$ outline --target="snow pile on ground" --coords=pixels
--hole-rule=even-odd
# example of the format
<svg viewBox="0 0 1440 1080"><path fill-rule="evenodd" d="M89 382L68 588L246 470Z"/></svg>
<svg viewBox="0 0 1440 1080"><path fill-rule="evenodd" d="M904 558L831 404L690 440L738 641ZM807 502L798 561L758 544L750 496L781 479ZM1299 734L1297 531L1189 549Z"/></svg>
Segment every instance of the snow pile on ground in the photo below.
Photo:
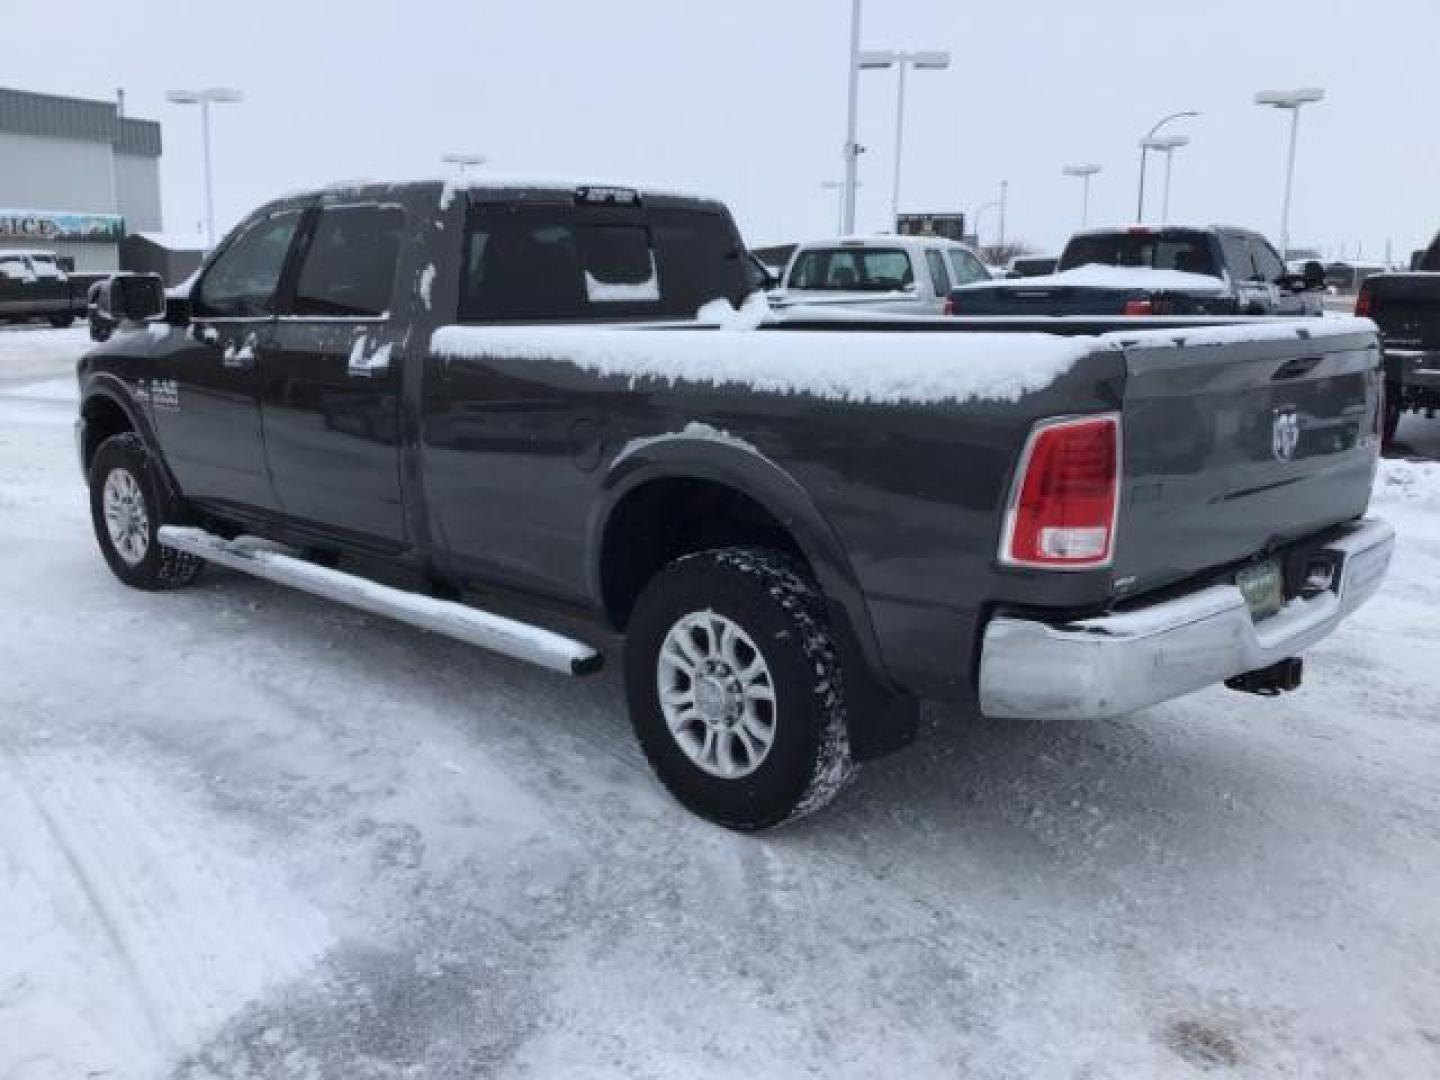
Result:
<svg viewBox="0 0 1440 1080"><path fill-rule="evenodd" d="M1440 693L1434 669L1440 592L1440 464L1383 461L1373 505L1400 533L1390 582L1338 632L1307 654L1304 688L1270 701L1216 689L1106 724L981 722L930 709L917 747L866 767L830 810L772 836L736 837L687 816L658 788L632 739L616 672L573 681L237 574L209 570L192 588L162 595L124 589L96 552L71 440L73 408L0 389L0 1076L8 1080L502 1077L914 1078L1429 1077L1440 1073ZM1440 454L1440 422L1406 416L1400 438L1419 453ZM73 357L37 377L63 377Z"/></svg>

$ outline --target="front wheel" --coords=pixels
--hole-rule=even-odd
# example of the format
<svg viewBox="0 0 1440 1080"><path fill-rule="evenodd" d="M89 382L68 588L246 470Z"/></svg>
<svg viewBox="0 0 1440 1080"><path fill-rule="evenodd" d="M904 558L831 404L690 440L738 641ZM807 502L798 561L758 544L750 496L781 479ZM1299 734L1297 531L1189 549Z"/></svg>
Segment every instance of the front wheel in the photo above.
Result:
<svg viewBox="0 0 1440 1080"><path fill-rule="evenodd" d="M75 321L75 317L72 313L65 315L60 315L50 316L48 320L51 326L57 329L65 329L70 327Z"/></svg>
<svg viewBox="0 0 1440 1080"><path fill-rule="evenodd" d="M132 432L107 438L96 451L89 472L90 499L93 528L103 555L112 572L125 584L144 590L158 590L182 586L193 580L205 565L201 559L160 545L157 532L162 524L177 522L177 515L155 471L155 466L142 440Z"/></svg>
<svg viewBox="0 0 1440 1080"><path fill-rule="evenodd" d="M1400 388L1393 384L1387 384L1385 389L1382 445L1387 446L1393 443L1401 416L1403 411Z"/></svg>
<svg viewBox="0 0 1440 1080"><path fill-rule="evenodd" d="M692 812L730 829L759 830L799 818L828 804L853 774L839 661L818 590L790 558L769 550L735 548L702 552L676 560L654 577L638 601L631 621L625 659L630 714L639 742L656 774L672 795Z"/></svg>

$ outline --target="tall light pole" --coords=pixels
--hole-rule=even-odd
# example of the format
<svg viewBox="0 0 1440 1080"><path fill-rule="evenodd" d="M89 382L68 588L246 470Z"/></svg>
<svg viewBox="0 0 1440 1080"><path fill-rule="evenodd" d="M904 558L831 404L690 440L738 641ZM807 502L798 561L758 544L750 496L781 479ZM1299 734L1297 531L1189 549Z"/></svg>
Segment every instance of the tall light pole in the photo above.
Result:
<svg viewBox="0 0 1440 1080"><path fill-rule="evenodd" d="M846 185L844 181L823 181L819 184L822 189L839 193L838 202L838 227L840 231L837 235L846 235L844 222L845 216L845 205L844 194L846 190ZM856 188L863 186L862 182L857 182Z"/></svg>
<svg viewBox="0 0 1440 1080"><path fill-rule="evenodd" d="M943 70L948 68L951 54L942 50L918 51L877 50L861 52L859 56L859 67L863 70L898 68L898 78L894 176L892 195L892 223L898 222L901 179L901 164L903 145L905 89L907 68L913 67L917 70Z"/></svg>
<svg viewBox="0 0 1440 1080"><path fill-rule="evenodd" d="M855 220L858 155L863 151L857 141L857 114L862 0L853 0L852 7L850 45L848 65L848 101L846 142L843 151L845 171L841 229L841 234L850 234L854 232Z"/></svg>
<svg viewBox="0 0 1440 1080"><path fill-rule="evenodd" d="M1298 121L1301 107L1306 104L1316 103L1324 99L1325 92L1321 87L1305 87L1290 91L1261 91L1254 96L1255 104L1289 110L1291 114L1291 124L1280 233L1280 245L1282 257L1288 258L1289 242L1289 218L1298 133Z"/></svg>
<svg viewBox="0 0 1440 1080"><path fill-rule="evenodd" d="M215 238L210 123L210 104L237 103L243 101L243 94L238 90L222 87L213 87L201 90L169 90L166 95L167 100L175 104L198 104L201 108L205 190L207 248L214 248Z"/></svg>
<svg viewBox="0 0 1440 1080"><path fill-rule="evenodd" d="M1161 223L1168 223L1168 214L1173 154L1175 150L1189 144L1188 136L1176 135L1174 136L1152 136L1142 140L1142 152L1153 150L1165 154L1166 164Z"/></svg>
<svg viewBox="0 0 1440 1080"><path fill-rule="evenodd" d="M487 158L481 155L457 153L442 154L441 160L456 167L459 178L463 180L469 167L477 167L485 163Z"/></svg>
<svg viewBox="0 0 1440 1080"><path fill-rule="evenodd" d="M1000 181L999 218L998 247L1004 249L1006 234L1006 214L1008 198L1008 179Z"/></svg>
<svg viewBox="0 0 1440 1080"><path fill-rule="evenodd" d="M1102 170L1102 166L1095 164L1084 164L1080 165L1071 165L1062 167L1062 173L1067 176L1078 177L1082 179L1082 204L1081 227L1084 228L1088 223L1088 209L1091 177Z"/></svg>
<svg viewBox="0 0 1440 1080"><path fill-rule="evenodd" d="M983 213L989 210L998 208L1001 201L997 199L985 203L975 208L971 216L971 224L976 248L981 247L981 235L979 226Z"/></svg>
<svg viewBox="0 0 1440 1080"><path fill-rule="evenodd" d="M1137 223L1144 223L1145 184L1148 149L1146 145L1146 140L1153 138L1162 127L1176 119L1200 117L1201 113L1193 110L1186 110L1167 115L1156 122L1142 139L1139 146L1141 150L1137 205Z"/></svg>

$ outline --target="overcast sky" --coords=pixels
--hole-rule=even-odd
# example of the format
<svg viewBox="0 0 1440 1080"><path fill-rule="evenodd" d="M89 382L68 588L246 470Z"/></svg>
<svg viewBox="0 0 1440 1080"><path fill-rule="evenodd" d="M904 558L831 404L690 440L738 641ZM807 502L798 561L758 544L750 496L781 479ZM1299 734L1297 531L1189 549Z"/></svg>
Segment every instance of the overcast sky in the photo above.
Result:
<svg viewBox="0 0 1440 1080"><path fill-rule="evenodd" d="M198 110L166 104L163 91L172 86L234 85L248 94L244 105L219 107L214 123L217 213L223 227L274 194L333 179L444 175L444 152L481 152L501 171L652 180L695 187L730 203L751 245L830 234L836 219L835 195L819 185L841 175L850 0L407 0L176 2L71 0L63 5L6 5L5 83L21 89L100 98L126 88L130 114L164 122L163 199L168 230L195 230L203 212ZM862 32L866 48L945 48L956 58L950 71L912 73L908 88L902 210L974 210L1009 180L1008 235L1052 249L1079 223L1080 182L1061 176L1061 165L1085 160L1105 167L1093 186L1091 221L1134 219L1139 136L1165 112L1197 108L1203 117L1171 125L1193 141L1176 155L1170 218L1248 224L1278 238L1287 129L1285 115L1250 103L1255 90L1320 84L1329 97L1303 113L1291 242L1379 257L1390 239L1398 255L1424 243L1440 225L1440 0L1216 0L1193 2L867 0ZM882 229L888 216L893 172L895 78L892 72L866 72L861 87L861 230ZM999 223L991 210L981 222L987 242ZM1153 169L1152 206L1158 211L1160 169Z"/></svg>

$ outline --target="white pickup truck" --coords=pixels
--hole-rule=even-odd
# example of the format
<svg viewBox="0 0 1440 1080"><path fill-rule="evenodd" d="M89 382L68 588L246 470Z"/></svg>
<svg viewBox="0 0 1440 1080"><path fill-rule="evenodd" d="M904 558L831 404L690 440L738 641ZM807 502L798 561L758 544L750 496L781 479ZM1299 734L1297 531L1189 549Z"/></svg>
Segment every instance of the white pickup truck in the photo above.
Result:
<svg viewBox="0 0 1440 1080"><path fill-rule="evenodd" d="M991 274L974 252L961 243L934 237L879 235L803 243L797 247L786 266L778 288L770 293L771 307L784 308L800 305L828 305L893 314L932 317L944 314L946 299L953 287L991 280Z"/></svg>

